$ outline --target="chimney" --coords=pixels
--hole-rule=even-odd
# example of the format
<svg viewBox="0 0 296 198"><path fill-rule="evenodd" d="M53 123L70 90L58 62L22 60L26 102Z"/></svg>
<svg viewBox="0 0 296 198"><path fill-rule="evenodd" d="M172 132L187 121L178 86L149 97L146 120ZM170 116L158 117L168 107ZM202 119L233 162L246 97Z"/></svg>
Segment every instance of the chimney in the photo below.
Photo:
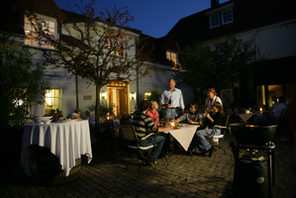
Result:
<svg viewBox="0 0 296 198"><path fill-rule="evenodd" d="M219 0L211 0L211 8L216 8L219 4Z"/></svg>

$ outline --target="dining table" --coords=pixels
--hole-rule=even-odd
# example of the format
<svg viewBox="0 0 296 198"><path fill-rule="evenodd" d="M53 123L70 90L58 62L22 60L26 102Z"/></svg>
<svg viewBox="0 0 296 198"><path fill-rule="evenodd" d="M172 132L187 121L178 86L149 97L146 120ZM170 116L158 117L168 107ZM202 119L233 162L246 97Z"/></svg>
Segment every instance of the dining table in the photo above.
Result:
<svg viewBox="0 0 296 198"><path fill-rule="evenodd" d="M199 126L200 128L200 125L192 125L186 124L188 125L184 125L181 127L176 128L176 127L169 128L162 131L161 132L163 133L172 135L175 140L177 140L184 149L187 152L190 145L196 131Z"/></svg>
<svg viewBox="0 0 296 198"><path fill-rule="evenodd" d="M90 135L89 124L88 120L61 120L56 122L52 122L48 124L26 124L24 127L22 142L21 157L20 161L23 166L24 171L27 175L31 175L31 170L30 157L29 146L36 144L40 146L49 148L50 152L59 158L60 165L66 176L68 176L70 172L71 168L75 167L75 160L81 158L81 155L86 155L89 164L92 159L92 152Z"/></svg>
<svg viewBox="0 0 296 198"><path fill-rule="evenodd" d="M240 113L242 114L238 114L241 120L245 123L247 123L250 118L255 114L253 113Z"/></svg>

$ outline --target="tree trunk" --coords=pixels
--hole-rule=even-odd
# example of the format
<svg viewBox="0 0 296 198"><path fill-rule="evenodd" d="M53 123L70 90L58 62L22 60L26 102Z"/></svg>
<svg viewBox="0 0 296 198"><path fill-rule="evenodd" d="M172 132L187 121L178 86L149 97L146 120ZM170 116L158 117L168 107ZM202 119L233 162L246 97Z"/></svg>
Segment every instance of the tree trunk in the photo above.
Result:
<svg viewBox="0 0 296 198"><path fill-rule="evenodd" d="M100 91L102 86L98 85L96 85L96 98L95 113L95 132L97 137L99 136L100 128Z"/></svg>

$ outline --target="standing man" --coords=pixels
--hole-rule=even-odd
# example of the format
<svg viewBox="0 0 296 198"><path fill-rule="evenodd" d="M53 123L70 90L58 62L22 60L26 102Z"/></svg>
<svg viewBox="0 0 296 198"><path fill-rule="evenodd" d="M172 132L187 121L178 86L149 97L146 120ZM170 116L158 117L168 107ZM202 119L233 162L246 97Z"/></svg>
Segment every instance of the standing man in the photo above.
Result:
<svg viewBox="0 0 296 198"><path fill-rule="evenodd" d="M178 117L179 117L180 113L184 114L184 110L185 106L183 100L183 96L181 90L177 88L175 88L176 83L174 79L170 79L168 85L169 83L169 89L164 91L161 96L161 103L164 107L165 108L163 114L164 112L164 117L166 117L168 119L174 119Z"/></svg>
<svg viewBox="0 0 296 198"><path fill-rule="evenodd" d="M223 107L222 100L218 97L215 89L213 88L209 88L207 93L207 97L205 103L205 112L209 113L213 111L212 106L213 108L213 105L217 102L221 104L222 108L222 113L223 111Z"/></svg>

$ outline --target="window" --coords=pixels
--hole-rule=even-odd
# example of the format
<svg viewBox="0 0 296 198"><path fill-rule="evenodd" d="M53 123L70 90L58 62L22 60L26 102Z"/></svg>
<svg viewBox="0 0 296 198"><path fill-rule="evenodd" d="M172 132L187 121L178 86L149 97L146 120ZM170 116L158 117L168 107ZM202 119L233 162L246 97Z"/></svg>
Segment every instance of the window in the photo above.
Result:
<svg viewBox="0 0 296 198"><path fill-rule="evenodd" d="M152 93L150 92L152 91L148 91L144 93L144 100L148 100Z"/></svg>
<svg viewBox="0 0 296 198"><path fill-rule="evenodd" d="M54 46L48 42L48 39L44 36L46 35L50 36L53 40L56 36L57 31L56 25L56 21L52 19L52 20L39 17L35 16L25 16L24 23L24 29L26 37L25 40L25 45L29 45L30 46L46 48L50 49L54 49Z"/></svg>
<svg viewBox="0 0 296 198"><path fill-rule="evenodd" d="M113 51L111 53L111 54L119 56L123 56L124 54L124 40L122 36L118 37L117 37L113 35L109 35L108 38L108 49Z"/></svg>
<svg viewBox="0 0 296 198"><path fill-rule="evenodd" d="M176 52L170 51L166 51L166 59L172 62L174 62L172 63L176 66L178 63L178 57Z"/></svg>
<svg viewBox="0 0 296 198"><path fill-rule="evenodd" d="M214 28L218 27L222 25L228 24L233 22L233 12L232 7L227 7L222 9L221 9L218 11L212 12L214 13L209 13L209 20L210 28Z"/></svg>
<svg viewBox="0 0 296 198"><path fill-rule="evenodd" d="M60 110L62 106L62 90L57 88L53 89L49 89L45 90L45 109L46 113L49 113L50 110L55 110L59 108Z"/></svg>
<svg viewBox="0 0 296 198"><path fill-rule="evenodd" d="M233 14L232 9L228 9L230 10L223 11L222 14L222 23L225 24L232 23L233 21Z"/></svg>
<svg viewBox="0 0 296 198"><path fill-rule="evenodd" d="M216 13L216 14L210 16L210 28L214 28L220 26L220 13Z"/></svg>

